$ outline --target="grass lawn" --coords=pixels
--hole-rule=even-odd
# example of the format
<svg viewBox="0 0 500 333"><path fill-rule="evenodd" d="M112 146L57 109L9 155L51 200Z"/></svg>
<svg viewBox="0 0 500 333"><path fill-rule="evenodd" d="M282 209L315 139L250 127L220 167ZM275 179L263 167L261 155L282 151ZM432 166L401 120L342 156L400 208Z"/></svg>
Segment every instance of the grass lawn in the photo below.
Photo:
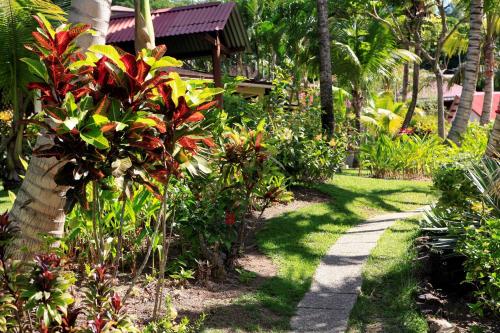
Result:
<svg viewBox="0 0 500 333"><path fill-rule="evenodd" d="M417 287L417 281L413 275L415 268L414 261L416 254L412 245L418 229L417 220L410 219L405 221L399 221L383 234L376 247L372 252L363 271L363 279L362 292L357 301L350 317L348 333L363 332L394 332L423 333L429 330L425 319L415 307L413 295Z"/></svg>
<svg viewBox="0 0 500 333"><path fill-rule="evenodd" d="M213 309L214 317L208 321L204 332L283 332L289 328L289 321L295 310L296 306L310 286L313 274L321 258L327 250L346 230L368 217L389 211L405 211L430 203L434 198L429 181L383 180L350 175L338 175L330 182L313 187L331 196L332 202L312 205L295 212L287 213L268 222L265 228L258 233L257 238L259 248L275 262L279 270L278 275L266 281L258 292L247 294L226 308ZM225 315L234 314L234 309L238 307L239 318L232 317L224 320Z"/></svg>

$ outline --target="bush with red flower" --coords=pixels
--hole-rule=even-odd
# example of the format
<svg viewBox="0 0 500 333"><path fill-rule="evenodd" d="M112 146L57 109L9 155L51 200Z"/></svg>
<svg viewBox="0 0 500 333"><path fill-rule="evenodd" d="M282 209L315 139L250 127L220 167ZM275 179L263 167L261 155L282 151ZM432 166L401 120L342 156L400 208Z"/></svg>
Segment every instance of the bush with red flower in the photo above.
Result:
<svg viewBox="0 0 500 333"><path fill-rule="evenodd" d="M255 221L250 215L252 210L263 211L273 202L291 200L291 194L285 189L285 179L272 157L272 152L266 143L267 132L262 121L256 130L251 130L240 124L231 129L226 127L217 156L210 167L215 171L203 179L197 179L196 183L190 184L193 195L197 200L193 202L185 229L190 229L185 233L192 249L200 253L202 258L208 260L212 268L211 275L217 279L223 279L229 270L234 269L237 259L243 252L246 238Z"/></svg>

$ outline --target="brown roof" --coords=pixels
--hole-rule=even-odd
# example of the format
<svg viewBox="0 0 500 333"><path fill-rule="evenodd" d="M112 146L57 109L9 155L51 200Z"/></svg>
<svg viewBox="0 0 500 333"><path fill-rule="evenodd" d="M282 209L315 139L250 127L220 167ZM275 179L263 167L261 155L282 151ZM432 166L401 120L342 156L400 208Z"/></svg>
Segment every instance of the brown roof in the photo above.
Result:
<svg viewBox="0 0 500 333"><path fill-rule="evenodd" d="M190 53L196 56L207 55L211 54L212 46L209 41L203 38L204 34L210 34L213 38L218 32L224 46L232 52L249 50L249 43L245 28L236 7L235 3L231 2L226 3L213 2L201 4L162 9L151 11L157 44L167 44L170 55L184 56L188 57ZM112 6L113 11L107 36L107 42L111 44L133 44L134 38L134 12L129 8Z"/></svg>

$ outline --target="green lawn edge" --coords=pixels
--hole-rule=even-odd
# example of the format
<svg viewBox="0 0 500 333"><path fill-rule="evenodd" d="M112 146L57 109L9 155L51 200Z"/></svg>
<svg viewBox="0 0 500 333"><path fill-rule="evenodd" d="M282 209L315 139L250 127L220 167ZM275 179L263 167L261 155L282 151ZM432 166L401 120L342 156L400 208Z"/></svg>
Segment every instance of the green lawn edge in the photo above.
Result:
<svg viewBox="0 0 500 333"><path fill-rule="evenodd" d="M419 232L417 219L413 218L397 222L384 232L368 259L363 271L363 280L361 292L353 309L350 316L348 333L367 332L407 333L423 333L429 330L424 316L416 307L414 297L418 287L417 271L418 267L415 260L417 255L414 246L414 241Z"/></svg>
<svg viewBox="0 0 500 333"><path fill-rule="evenodd" d="M268 221L263 229L257 233L257 242L260 250L272 259L278 268L278 275L264 282L259 291L247 294L233 302L227 309L223 307L217 308L210 312L216 314L214 319L208 321L205 332L215 333L220 331L243 332L285 332L290 328L289 323L298 303L310 287L313 275L321 259L333 243L348 229L370 217L387 212L408 211L428 204L435 199L430 181L394 180L386 180L350 175L339 175L327 183L310 186L332 197L331 202L311 205L294 212L287 213ZM242 320L223 321L217 320L230 312L237 306Z"/></svg>

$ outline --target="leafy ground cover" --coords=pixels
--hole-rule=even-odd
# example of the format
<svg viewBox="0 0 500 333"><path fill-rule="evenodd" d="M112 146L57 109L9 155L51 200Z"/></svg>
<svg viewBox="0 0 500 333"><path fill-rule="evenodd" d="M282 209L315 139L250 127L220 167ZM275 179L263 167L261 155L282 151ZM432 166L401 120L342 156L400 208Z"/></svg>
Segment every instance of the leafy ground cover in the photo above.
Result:
<svg viewBox="0 0 500 333"><path fill-rule="evenodd" d="M244 295L228 306L210 310L213 315L208 318L205 332L281 332L289 329L289 321L298 303L310 286L313 274L321 258L327 250L347 229L371 216L390 211L401 211L413 209L429 203L435 198L429 181L383 180L354 176L351 171L349 175L338 175L330 182L314 186L318 190L329 195L332 201L326 203L315 204L270 220L257 235L257 242L260 249L273 260L278 267L278 274L265 280L258 291Z"/></svg>
<svg viewBox="0 0 500 333"><path fill-rule="evenodd" d="M4 213L3 212L11 207L11 203L9 199L8 192L5 190L0 185L0 213Z"/></svg>
<svg viewBox="0 0 500 333"><path fill-rule="evenodd" d="M350 315L349 333L362 332L427 332L428 328L425 318L416 307L414 297L418 287L418 280L415 276L415 264L416 252L413 247L413 242L418 233L418 219L409 219L403 221L399 221L387 230L380 239L376 247L372 252L364 268L362 291Z"/></svg>

